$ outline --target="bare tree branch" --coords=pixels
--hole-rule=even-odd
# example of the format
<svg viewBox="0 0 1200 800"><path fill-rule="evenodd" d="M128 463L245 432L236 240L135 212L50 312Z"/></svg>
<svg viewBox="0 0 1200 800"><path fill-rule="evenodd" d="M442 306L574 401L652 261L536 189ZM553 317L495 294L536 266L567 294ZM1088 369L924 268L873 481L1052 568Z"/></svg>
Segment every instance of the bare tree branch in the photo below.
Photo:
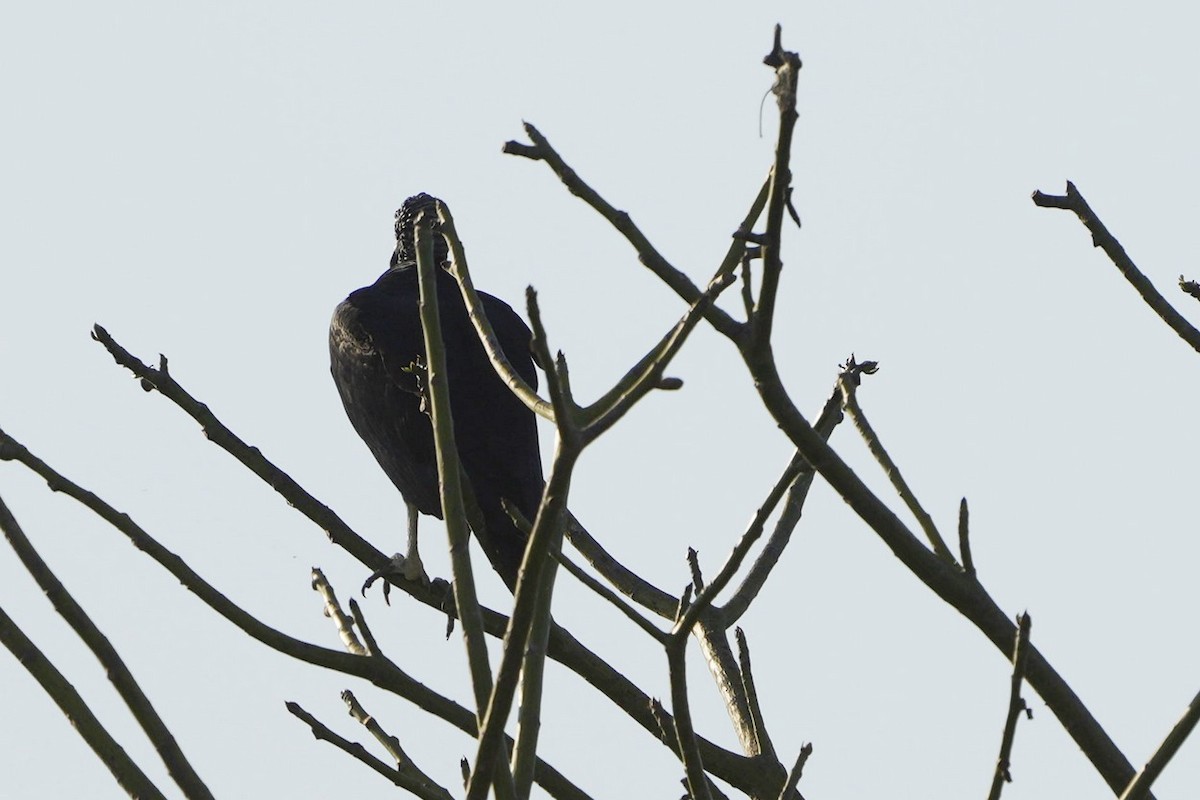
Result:
<svg viewBox="0 0 1200 800"><path fill-rule="evenodd" d="M7 507L0 498L0 528L24 566L45 593L57 611L92 652L105 670L106 675L158 753L172 778L189 799L212 800L212 794L182 751L173 735L116 650L36 551Z"/></svg>
<svg viewBox="0 0 1200 800"><path fill-rule="evenodd" d="M5 612L0 607L0 641L34 678L65 715L75 729L110 771L118 782L131 796L153 800L166 800L164 796L102 725L75 689Z"/></svg>
<svg viewBox="0 0 1200 800"><path fill-rule="evenodd" d="M675 715L674 726L680 755L684 765L687 779L687 786L690 800L712 800L704 764L693 727L688 696L686 665L686 647L689 637L687 628L675 628L666 645L672 703Z"/></svg>
<svg viewBox="0 0 1200 800"><path fill-rule="evenodd" d="M77 500L129 538L134 545L156 561L202 601L249 636L275 650L303 662L362 678L383 689L398 695L471 736L478 734L474 713L416 681L393 662L374 651L374 656L360 656L310 644L267 626L218 592L176 555L146 533L132 519L52 469L0 429L0 458L19 462L43 478L51 488ZM629 681L571 637L565 630L556 629L556 645L550 654L584 676L623 709L641 709L649 698ZM587 796L547 763L539 761L535 778L553 797L586 800ZM741 772L737 760L741 757L705 741L715 760L736 779ZM433 588L402 585L403 589L434 609L439 608L442 598ZM504 630L506 618L489 609L483 617L489 634L499 636ZM648 712L640 717L647 730L658 731Z"/></svg>
<svg viewBox="0 0 1200 800"><path fill-rule="evenodd" d="M796 789L806 763L813 750L812 743L805 743L801 748L796 760L789 774L784 787L779 794L779 800L787 800Z"/></svg>
<svg viewBox="0 0 1200 800"><path fill-rule="evenodd" d="M309 726L314 738L320 741L326 741L369 767L399 787L405 789L423 800L449 800L453 797L447 790L431 782L424 781L403 768L392 767L368 752L361 743L353 742L337 734L306 711L297 703L289 701L285 704L288 711Z"/></svg>
<svg viewBox="0 0 1200 800"><path fill-rule="evenodd" d="M413 791L420 797L426 797L448 800L452 797L449 792L438 784L426 773L419 768L407 754L396 737L385 732L377 718L368 713L351 691L346 690L341 693L342 700L346 703L350 715L367 729L377 741L381 744L396 763L396 771L407 783L421 787L421 791Z"/></svg>
<svg viewBox="0 0 1200 800"><path fill-rule="evenodd" d="M469 535L462 495L462 486L451 412L445 350L442 341L435 272L439 267L434 261L433 214L426 209L419 214L414 230L420 293L419 308L426 353L426 375L439 482L439 496L447 531L452 568L455 605L462 628L478 718L482 720L492 689L492 676L469 553ZM496 793L502 794L499 779Z"/></svg>
<svg viewBox="0 0 1200 800"><path fill-rule="evenodd" d="M867 419L857 400L856 391L862 372L871 373L877 369L874 362L856 363L852 354L846 365L846 369L839 381L844 401L844 407L862 436L870 451L882 468L898 494L917 520L937 555L952 564L956 564L953 556L940 534L931 516L925 511Z"/></svg>
<svg viewBox="0 0 1200 800"><path fill-rule="evenodd" d="M970 545L969 534L969 509L967 500L964 496L960 502L958 529L958 534L960 553L962 564L965 574L975 578L976 572Z"/></svg>
<svg viewBox="0 0 1200 800"><path fill-rule="evenodd" d="M1149 796L1150 787L1177 752L1180 747L1200 721L1200 692L1193 699L1180 720L1175 724L1162 743L1139 773L1120 796L1120 800L1141 800Z"/></svg>
<svg viewBox="0 0 1200 800"><path fill-rule="evenodd" d="M925 548L886 505L880 501L817 433L792 402L779 376L768 338L758 331L748 339L736 323L717 321L713 327L736 343L767 410L799 451L908 568L936 594L971 620L1006 656L1011 656L1016 627L978 582ZM1027 678L1114 791L1122 791L1135 774L1131 765L1067 683L1060 677L1035 647L1030 648ZM771 223L772 214L780 220L785 202L788 147L776 146L777 165L770 178L770 208L766 235L746 235L764 248L764 288L769 289L777 279L782 264L774 262L779 251L780 225ZM566 186L603 213L613 208L583 183L554 153L558 166L550 164ZM783 118L794 115L795 88L786 80L777 83ZM793 78L799 59L776 46L772 66L790 70ZM552 151L539 133L533 148L523 148L519 154L546 160ZM690 303L699 293L693 284L681 291L677 276L669 273L663 279ZM770 316L773 301L760 298L753 324L764 325L760 317ZM639 232L636 237L627 237L640 252L654 250ZM619 229L623 221L614 212L604 216ZM652 257L642 261L654 269ZM781 123L781 133L791 134Z"/></svg>
<svg viewBox="0 0 1200 800"><path fill-rule="evenodd" d="M437 206L440 232L447 240L452 258L449 273L457 280L470 319L497 373L510 389L530 410L553 422L554 414L552 405L540 397L511 366L497 339L473 284L462 243L457 233L453 218L447 205L439 200Z"/></svg>
<svg viewBox="0 0 1200 800"><path fill-rule="evenodd" d="M795 474L783 502L783 507L774 529L755 561L732 596L721 608L721 619L727 627L734 625L746 611L763 586L781 557L800 518L815 472L805 458L797 451L790 462L787 472ZM826 441L843 418L840 390L836 385L813 427Z"/></svg>
<svg viewBox="0 0 1200 800"><path fill-rule="evenodd" d="M738 650L738 659L744 694L749 708L754 726L754 733L758 746L758 751L771 760L778 760L775 750L767 730L752 671L748 643L743 629L739 626L735 631Z"/></svg>
<svg viewBox="0 0 1200 800"><path fill-rule="evenodd" d="M507 153L545 162L555 173L571 193L581 198L604 218L633 245L642 263L652 271L690 305L695 304L701 295L701 290L682 272L669 263L653 246L632 220L627 212L617 210L581 179L573 169L567 165L542 134L531 124L525 123L524 128L533 145L527 145L513 141L506 143L503 150ZM719 307L713 306L705 310L704 317L713 327L732 339L740 336L741 324ZM729 272L739 263L744 244L736 238L727 261ZM765 200L765 190L752 206L751 222L760 215Z"/></svg>
<svg viewBox="0 0 1200 800"><path fill-rule="evenodd" d="M1092 235L1093 245L1102 249L1127 280L1156 314L1194 349L1200 352L1200 331L1185 319L1153 285L1137 267L1119 242L1099 219L1072 182L1067 181L1065 196L1049 195L1036 190L1031 197L1038 207L1070 210L1076 215Z"/></svg>
<svg viewBox="0 0 1200 800"><path fill-rule="evenodd" d="M1020 692L1024 679L1031 623L1031 618L1027 612L1018 616L1017 632L1013 653L1013 669L1011 681L1009 706L1003 731L1001 745L988 800L999 800L1004 784L1012 781L1010 770L1012 749L1014 741L1017 721L1023 711L1028 713L1028 707Z"/></svg>
<svg viewBox="0 0 1200 800"><path fill-rule="evenodd" d="M359 640L353 629L354 621L343 612L333 589L319 568L314 567L311 572L311 584L313 589L319 593L324 601L324 614L333 621L348 652L357 655L368 655L370 652Z"/></svg>

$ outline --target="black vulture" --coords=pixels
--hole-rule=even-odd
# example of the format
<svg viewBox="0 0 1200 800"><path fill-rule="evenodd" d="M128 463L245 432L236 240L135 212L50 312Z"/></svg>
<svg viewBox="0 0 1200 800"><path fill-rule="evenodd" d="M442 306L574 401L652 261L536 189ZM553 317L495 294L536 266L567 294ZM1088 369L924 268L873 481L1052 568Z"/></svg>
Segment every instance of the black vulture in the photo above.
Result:
<svg viewBox="0 0 1200 800"><path fill-rule="evenodd" d="M422 397L421 370L413 365L425 363L424 339L419 314L419 290L413 227L421 210L434 208L435 198L420 193L407 199L395 215L396 246L389 269L373 284L353 292L334 310L329 337L332 375L350 421L404 499L408 510L408 547L403 572L408 578L425 578L417 552L416 531L418 513L442 517L432 424ZM496 374L468 316L457 282L445 269L437 269L437 291L455 438L460 459L484 523L473 530L494 569L513 591L526 540L502 506L506 498L532 522L544 487L535 416ZM537 381L529 327L507 303L480 291L479 296L500 345L515 371L536 389ZM444 265L448 259L445 239L439 235L435 237L435 261Z"/></svg>

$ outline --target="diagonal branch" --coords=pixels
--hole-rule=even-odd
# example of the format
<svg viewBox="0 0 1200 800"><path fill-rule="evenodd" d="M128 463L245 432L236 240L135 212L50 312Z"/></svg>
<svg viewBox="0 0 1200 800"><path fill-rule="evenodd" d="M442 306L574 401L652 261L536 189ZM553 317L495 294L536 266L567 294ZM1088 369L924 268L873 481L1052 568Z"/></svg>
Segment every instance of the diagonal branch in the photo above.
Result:
<svg viewBox="0 0 1200 800"><path fill-rule="evenodd" d="M452 800L450 793L419 768L403 748L398 739L385 731L376 717L368 713L351 691L345 689L340 696L348 708L349 714L369 731L395 761L397 774L404 782L403 787L420 797L438 800Z"/></svg>
<svg viewBox="0 0 1200 800"><path fill-rule="evenodd" d="M813 468L797 450L785 473L793 476L783 503L783 509L772 533L752 566L731 598L721 608L721 618L727 627L734 625L746 611L763 586L782 555L798 522L815 474ZM826 441L843 418L840 390L836 386L813 427Z"/></svg>
<svg viewBox="0 0 1200 800"><path fill-rule="evenodd" d="M579 197L601 215L629 241L638 253L639 260L690 305L699 299L701 291L686 275L671 264L658 252L626 212L617 210L581 179L554 149L546 138L531 123L524 123L524 129L533 145L511 141L504 144L503 152L546 163L571 193ZM706 310L704 317L713 327L732 339L740 335L741 324L719 307L713 306ZM738 264L744 243L735 242L736 256L731 259L730 271ZM762 212L760 204L753 218Z"/></svg>
<svg viewBox="0 0 1200 800"><path fill-rule="evenodd" d="M551 404L540 397L512 367L501 347L476 291L468 267L463 246L457 234L453 218L447 205L439 200L437 206L440 232L446 237L452 257L449 273L457 280L470 319L497 373L510 389L530 410L553 422L554 412Z"/></svg>
<svg viewBox="0 0 1200 800"><path fill-rule="evenodd" d="M4 611L0 607L0 641L38 682L113 775L117 781L132 797L165 800L164 796L97 719L78 692Z"/></svg>
<svg viewBox="0 0 1200 800"><path fill-rule="evenodd" d="M1179 748L1200 722L1200 692L1192 700L1182 717L1173 727L1161 745L1151 757L1143 768L1120 796L1120 800L1141 800L1149 796L1150 787L1177 752Z"/></svg>
<svg viewBox="0 0 1200 800"><path fill-rule="evenodd" d="M315 739L329 743L363 763L390 781L395 785L408 791L422 800L449 800L452 796L443 788L431 782L427 783L403 768L390 766L375 756L369 753L361 743L351 741L337 734L296 703L289 701L286 705L287 711L308 725Z"/></svg>
<svg viewBox="0 0 1200 800"><path fill-rule="evenodd" d="M199 422L207 437L275 489L286 501L328 533L330 539L372 570L388 564L388 557L356 533L330 509L318 501L278 467L230 431L208 408L183 389L163 368L149 368L123 348L102 328L96 325L92 337L103 344L118 364L130 370L145 386L158 391ZM553 627L548 654L587 681L654 737L659 738L660 727L650 708L650 696L559 626ZM746 792L769 785L769 776L764 776L752 760L700 738L700 745L705 762L714 775ZM444 594L416 583L397 581L393 585L434 610L443 611ZM0 448L14 444L30 461L25 464L55 487L64 479L0 432ZM508 620L494 611L485 611L484 624L489 635L502 636ZM127 535L129 531L121 527L118 511L107 516L85 498L99 499L78 487L78 499ZM472 716L471 727L463 727L460 720L451 723L474 736L474 717L455 703L454 708ZM443 716L425 705L402 692L398 692L429 712ZM647 597L660 598L666 594L651 587ZM586 535L581 529L572 531L573 541ZM539 770L538 783L546 785Z"/></svg>
<svg viewBox="0 0 1200 800"><path fill-rule="evenodd" d="M5 504L0 499L0 528L26 569L46 594L57 611L92 652L104 668L107 676L150 740L174 780L187 797L211 800L213 796L184 754L170 731L116 650L36 551Z"/></svg>
<svg viewBox="0 0 1200 800"><path fill-rule="evenodd" d="M167 358L161 355L159 369L147 366L117 343L105 329L98 324L93 327L92 338L101 343L118 364L131 372L147 391L156 390L199 423L206 438L226 451L281 495L288 503L325 531L331 542L349 553L370 569L378 569L387 565L390 559L354 531L334 512L311 495L286 473L266 458L259 449L246 443L221 422L209 409L180 386L169 373Z"/></svg>
<svg viewBox="0 0 1200 800"><path fill-rule="evenodd" d="M1200 352L1200 331L1184 318L1156 288L1137 267L1119 242L1099 219L1073 183L1068 180L1065 196L1049 195L1036 190L1031 197L1038 207L1070 210L1076 215L1092 235L1093 245L1102 249L1127 280L1156 314L1194 349Z"/></svg>
<svg viewBox="0 0 1200 800"><path fill-rule="evenodd" d="M844 402L844 408L858 429L869 450L881 467L898 494L921 526L935 553L949 563L955 563L954 558L939 532L932 518L922 506L866 417L858 402L856 391L862 373L871 374L876 370L875 362L856 363L853 354L846 364L846 368L839 380Z"/></svg>

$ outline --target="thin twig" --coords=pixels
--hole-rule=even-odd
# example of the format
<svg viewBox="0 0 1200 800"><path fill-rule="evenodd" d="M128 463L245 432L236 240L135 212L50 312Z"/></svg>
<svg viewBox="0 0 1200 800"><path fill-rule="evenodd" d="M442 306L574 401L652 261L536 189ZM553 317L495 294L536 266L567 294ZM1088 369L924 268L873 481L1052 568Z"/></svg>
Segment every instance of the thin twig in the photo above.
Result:
<svg viewBox="0 0 1200 800"><path fill-rule="evenodd" d="M758 594L781 557L800 518L815 472L802 454L797 450L784 473L794 475L788 487L781 512L773 530L753 564L732 596L721 608L721 617L727 627L736 623L745 612ZM840 389L836 385L814 426L815 431L827 441L834 429L843 419Z"/></svg>
<svg viewBox="0 0 1200 800"><path fill-rule="evenodd" d="M868 448L886 474L898 494L917 520L937 555L952 564L956 563L952 554L940 534L932 518L925 510L905 480L898 467L882 444L881 440L868 421L858 402L856 393L860 372L873 372L874 362L856 364L852 355L839 382L843 395L845 409L858 429Z"/></svg>
<svg viewBox="0 0 1200 800"><path fill-rule="evenodd" d="M1200 331L1183 317L1155 287L1130 258L1120 243L1099 219L1073 183L1068 180L1065 196L1049 195L1037 190L1032 195L1033 202L1039 207L1069 210L1075 214L1092 235L1093 246L1101 248L1126 279L1156 314L1194 349L1200 352Z"/></svg>
<svg viewBox="0 0 1200 800"><path fill-rule="evenodd" d="M364 613L355 599L351 597L349 604L354 621L362 635L367 655L372 656L382 656L383 653L376 640L368 624Z"/></svg>
<svg viewBox="0 0 1200 800"><path fill-rule="evenodd" d="M1016 639L1013 648L1013 669L1011 681L1009 706L1002 737L1002 741L988 800L999 800L1004 784L1012 781L1010 770L1011 762L1011 753L1014 741L1017 721L1022 712L1028 713L1028 706L1019 692L1024 681L1031 624L1031 619L1028 613L1022 613L1018 618Z"/></svg>
<svg viewBox="0 0 1200 800"><path fill-rule="evenodd" d="M457 234L453 218L447 205L439 199L437 205L440 232L446 237L452 258L449 273L457 280L469 316L496 372L514 394L533 412L553 422L554 414L552 405L540 397L512 367L498 341L473 284L462 243Z"/></svg>
<svg viewBox="0 0 1200 800"><path fill-rule="evenodd" d="M967 500L964 496L960 502L960 509L958 527L958 532L960 555L965 574L972 577L976 576L976 571L970 546L969 533L969 509Z"/></svg>
<svg viewBox="0 0 1200 800"><path fill-rule="evenodd" d="M423 800L449 800L453 797L447 790L431 782L426 782L400 768L390 766L366 750L361 743L353 742L337 734L296 703L290 701L285 704L288 711L309 726L315 739L328 742L372 769L395 785L410 792Z"/></svg>
<svg viewBox="0 0 1200 800"><path fill-rule="evenodd" d="M560 560L561 565L582 583L589 588L611 603L629 619L645 632L661 644L665 642L666 633L661 630L612 590L586 572L583 568L564 556Z"/></svg>
<svg viewBox="0 0 1200 800"><path fill-rule="evenodd" d="M341 639L348 652L357 655L368 655L368 650L359 640L353 629L354 622L341 608L333 588L319 568L314 567L311 571L311 586L324 599L324 614L333 621Z"/></svg>
<svg viewBox="0 0 1200 800"><path fill-rule="evenodd" d="M1174 725L1163 742L1147 762L1144 767L1120 796L1120 800L1142 800L1148 796L1149 789L1200 721L1200 692L1193 699L1178 722Z"/></svg>
<svg viewBox="0 0 1200 800"><path fill-rule="evenodd" d="M733 549L716 577L700 590L696 592L696 599L683 612L674 627L674 631L689 631L712 604L717 596L732 579L741 565L750 549L761 536L766 522L791 484L795 475L786 470L773 487Z"/></svg>
<svg viewBox="0 0 1200 800"><path fill-rule="evenodd" d="M511 141L505 144L503 152L545 162L554 172L571 193L583 199L625 237L635 248L642 263L652 271L689 304L694 304L702 293L686 275L668 262L653 246L627 213L616 209L580 178L552 147L546 138L532 124L524 123L524 129L533 146ZM740 335L741 324L719 307L711 306L704 311L704 316L714 328L733 338ZM740 257L740 249L738 258L733 258L733 265L737 264Z"/></svg>
<svg viewBox="0 0 1200 800"><path fill-rule="evenodd" d="M650 352L644 357L607 394L581 411L582 435L586 443L592 441L609 429L640 400L662 382L664 372L701 319L703 314L733 281L733 276L718 273L684 315Z"/></svg>
<svg viewBox="0 0 1200 800"><path fill-rule="evenodd" d="M735 633L738 650L738 660L744 695L750 712L759 753L774 761L779 761L767 730L752 671L748 642L742 627L736 627Z"/></svg>
<svg viewBox="0 0 1200 800"><path fill-rule="evenodd" d="M650 583L626 567L603 548L574 517L568 510L565 522L565 535L578 552L607 580L620 592L653 613L667 620L674 620L680 600Z"/></svg>
<svg viewBox="0 0 1200 800"><path fill-rule="evenodd" d="M422 794L418 795L442 798L448 800L451 796L449 792L434 781L429 775L419 768L402 747L398 738L387 733L379 722L377 718L367 712L351 691L345 689L341 694L341 698L346 704L350 715L367 729L394 760L398 773L426 789L428 795Z"/></svg>
<svg viewBox="0 0 1200 800"><path fill-rule="evenodd" d="M338 515L311 495L286 473L266 458L257 447L249 445L230 430L209 410L208 406L195 398L171 377L166 368L166 356L160 357L160 368L156 369L147 366L127 351L101 325L94 325L91 338L101 343L117 363L128 370L140 381L143 388L156 390L199 423L206 438L229 453L282 496L291 505L326 532L330 541L350 554L372 570L385 566L390 559L349 527Z"/></svg>
<svg viewBox="0 0 1200 800"><path fill-rule="evenodd" d="M779 794L779 800L789 800L793 792L796 792L796 788L802 775L803 769L808 759L812 752L813 748L812 743L805 743L801 748L797 758L788 776L787 781Z"/></svg>
<svg viewBox="0 0 1200 800"><path fill-rule="evenodd" d="M687 561L690 571L693 590L699 593L704 587L704 582L699 562L698 552L690 546L687 551Z"/></svg>
<svg viewBox="0 0 1200 800"><path fill-rule="evenodd" d="M790 154L794 130L797 119L796 102L798 74L803 64L796 53L783 49L781 42L781 26L775 25L773 49L763 60L765 64L775 70L776 78L773 91L776 96L780 114L780 123L766 206L766 227L764 239L761 243L763 267L758 299L754 314L748 321L750 328L749 346L756 348L765 346L771 339L778 288L783 265L781 253L782 220L791 190Z"/></svg>

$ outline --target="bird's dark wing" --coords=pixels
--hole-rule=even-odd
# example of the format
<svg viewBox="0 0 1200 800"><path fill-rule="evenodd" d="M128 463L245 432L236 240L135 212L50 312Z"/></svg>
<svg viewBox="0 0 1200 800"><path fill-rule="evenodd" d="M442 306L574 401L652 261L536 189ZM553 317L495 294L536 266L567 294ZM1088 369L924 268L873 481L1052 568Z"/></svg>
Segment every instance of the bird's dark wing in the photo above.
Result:
<svg viewBox="0 0 1200 800"><path fill-rule="evenodd" d="M330 332L331 369L350 421L404 497L424 514L441 516L435 449L429 417L422 411L418 383L409 366L426 357L419 315L419 290L415 268L401 267L387 271L374 285L354 292L336 309ZM511 589L514 585L526 541L503 509L503 499L510 501L532 522L544 488L535 417L497 375L470 321L456 282L446 271L437 270L438 298L456 445L485 524L475 532L489 560ZM495 297L480 292L481 301L501 347L515 370L532 386L538 386L532 354L530 329L511 307Z"/></svg>
<svg viewBox="0 0 1200 800"><path fill-rule="evenodd" d="M374 285L355 291L337 307L331 322L329 340L332 375L350 422L404 498L423 513L441 518L435 450L427 416L422 411L416 376L407 369L425 353L420 325L415 270L385 273Z"/></svg>
<svg viewBox="0 0 1200 800"><path fill-rule="evenodd" d="M504 498L513 503L530 522L534 520L544 484L535 417L497 375L467 315L456 283L447 274L445 283L439 282L439 307L443 311L442 328L446 343L450 391L457 448L465 470L470 479L487 530L475 531L486 554L511 589L514 584L524 550L525 538L515 527L502 506ZM508 304L486 293L480 293L481 301L501 348L516 372L536 389L537 375L532 356L530 329Z"/></svg>

